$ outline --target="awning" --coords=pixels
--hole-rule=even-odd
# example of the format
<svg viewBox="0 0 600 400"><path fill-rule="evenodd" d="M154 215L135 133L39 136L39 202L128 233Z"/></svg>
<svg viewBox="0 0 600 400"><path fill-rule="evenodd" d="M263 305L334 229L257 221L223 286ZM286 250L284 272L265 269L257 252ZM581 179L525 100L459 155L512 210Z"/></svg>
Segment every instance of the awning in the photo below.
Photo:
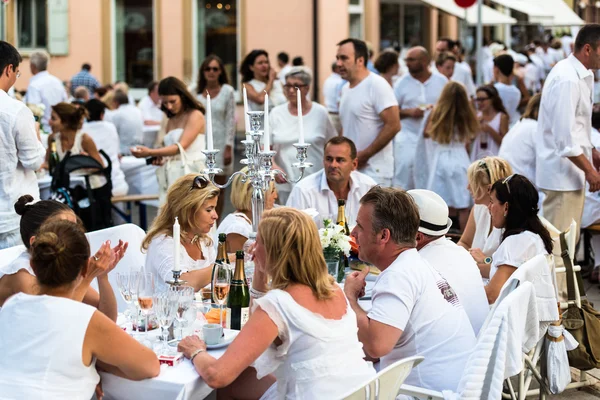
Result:
<svg viewBox="0 0 600 400"><path fill-rule="evenodd" d="M495 10L490 7L483 5L482 8L482 24L485 25L510 24L515 24L517 21L513 18ZM462 19L465 19L465 9L460 7L452 0L421 0L425 3L447 13ZM477 6L472 6L466 10L466 19L469 25L477 25Z"/></svg>
<svg viewBox="0 0 600 400"><path fill-rule="evenodd" d="M554 19L554 13L549 10L547 6L543 6L537 0L528 1L530 0L491 0L495 3L504 7L526 14L530 23L544 25L548 23L552 23Z"/></svg>

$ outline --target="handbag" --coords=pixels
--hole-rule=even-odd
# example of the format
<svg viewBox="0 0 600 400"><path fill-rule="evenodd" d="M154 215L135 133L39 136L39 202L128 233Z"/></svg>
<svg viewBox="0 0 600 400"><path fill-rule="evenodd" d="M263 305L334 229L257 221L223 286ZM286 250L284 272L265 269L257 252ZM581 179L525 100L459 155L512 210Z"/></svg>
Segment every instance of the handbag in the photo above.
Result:
<svg viewBox="0 0 600 400"><path fill-rule="evenodd" d="M566 269L568 301L573 303L568 305L567 309L562 316L564 326L580 344L575 349L568 352L569 365L580 370L584 371L600 367L600 313L594 309L585 296L583 281L579 272L576 273L581 299L581 309L574 302L575 298L575 292L573 268L566 243L565 233L560 233L561 255Z"/></svg>
<svg viewBox="0 0 600 400"><path fill-rule="evenodd" d="M185 151L179 142L175 143L179 147L180 158L171 157L161 166L157 168L156 172L159 189L159 202L162 206L166 200L167 192L170 186L179 178L193 172L189 162Z"/></svg>

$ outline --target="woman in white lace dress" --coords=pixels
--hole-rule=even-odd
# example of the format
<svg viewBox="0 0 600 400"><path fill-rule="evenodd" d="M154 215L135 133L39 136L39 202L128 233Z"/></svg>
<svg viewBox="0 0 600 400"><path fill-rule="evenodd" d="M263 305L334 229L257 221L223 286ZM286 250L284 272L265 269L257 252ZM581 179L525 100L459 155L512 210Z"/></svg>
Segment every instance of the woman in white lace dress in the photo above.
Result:
<svg viewBox="0 0 600 400"><path fill-rule="evenodd" d="M166 126L166 135L163 140L164 147L152 149L142 146L137 146L131 149L132 155L138 158L153 157L153 164L162 166L157 171L157 176L159 183L159 200L162 205L165 201L167 190L179 177L192 172L199 173L204 170L206 158L202 152L205 148L205 109L187 89L182 81L174 77L168 77L160 81L158 90L161 97L162 106L161 107L169 119Z"/></svg>
<svg viewBox="0 0 600 400"><path fill-rule="evenodd" d="M259 226L255 254L256 267L251 292L254 310L249 320L222 357L217 360L206 352L206 345L196 336L186 337L179 345L179 350L191 360L201 377L213 388L223 388L218 395L227 398L296 399L337 399L376 374L371 364L363 359L365 355L357 336L356 317L342 291L328 274L316 226L309 216L292 208L282 207L265 212ZM266 291L267 276L272 279L271 288L266 294L259 291Z"/></svg>

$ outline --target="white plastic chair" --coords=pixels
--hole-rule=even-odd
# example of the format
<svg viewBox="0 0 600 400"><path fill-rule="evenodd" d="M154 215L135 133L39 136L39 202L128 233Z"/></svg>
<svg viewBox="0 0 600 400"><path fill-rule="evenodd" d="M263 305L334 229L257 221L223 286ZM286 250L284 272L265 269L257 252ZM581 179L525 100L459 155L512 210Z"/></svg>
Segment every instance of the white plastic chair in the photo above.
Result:
<svg viewBox="0 0 600 400"><path fill-rule="evenodd" d="M368 382L362 385L357 389L341 398L345 400L394 400L397 396L401 386L412 370L415 367L422 362L424 358L420 356L413 356L398 361L390 365L380 372L372 379Z"/></svg>
<svg viewBox="0 0 600 400"><path fill-rule="evenodd" d="M127 252L123 258L115 268L114 270L109 273L109 281L114 290L117 301L118 311L123 312L127 309L127 305L120 295L117 285L116 276L117 272L126 272L131 269L142 270L145 264L146 258L146 254L141 252L141 244L146 234L141 228L133 224L124 224L113 227L88 233L87 235L90 246L90 250L92 255L96 253L100 247L106 240L110 240L113 247L117 244L120 239L129 243ZM91 285L97 290L98 288L96 279Z"/></svg>

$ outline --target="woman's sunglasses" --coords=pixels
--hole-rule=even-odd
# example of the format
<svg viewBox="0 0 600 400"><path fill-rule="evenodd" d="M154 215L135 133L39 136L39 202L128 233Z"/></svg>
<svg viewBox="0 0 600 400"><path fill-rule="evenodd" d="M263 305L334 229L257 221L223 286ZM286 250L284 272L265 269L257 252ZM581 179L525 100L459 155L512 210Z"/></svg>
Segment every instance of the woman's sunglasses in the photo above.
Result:
<svg viewBox="0 0 600 400"><path fill-rule="evenodd" d="M190 190L191 191L195 189L203 189L207 187L210 182L203 175L199 175L195 177L191 187Z"/></svg>
<svg viewBox="0 0 600 400"><path fill-rule="evenodd" d="M218 67L205 67L204 70L206 72L219 72L220 70L220 68Z"/></svg>
<svg viewBox="0 0 600 400"><path fill-rule="evenodd" d="M504 185L506 185L509 195L511 194L510 187L509 183L511 179L516 175L514 173L503 180L502 183Z"/></svg>

